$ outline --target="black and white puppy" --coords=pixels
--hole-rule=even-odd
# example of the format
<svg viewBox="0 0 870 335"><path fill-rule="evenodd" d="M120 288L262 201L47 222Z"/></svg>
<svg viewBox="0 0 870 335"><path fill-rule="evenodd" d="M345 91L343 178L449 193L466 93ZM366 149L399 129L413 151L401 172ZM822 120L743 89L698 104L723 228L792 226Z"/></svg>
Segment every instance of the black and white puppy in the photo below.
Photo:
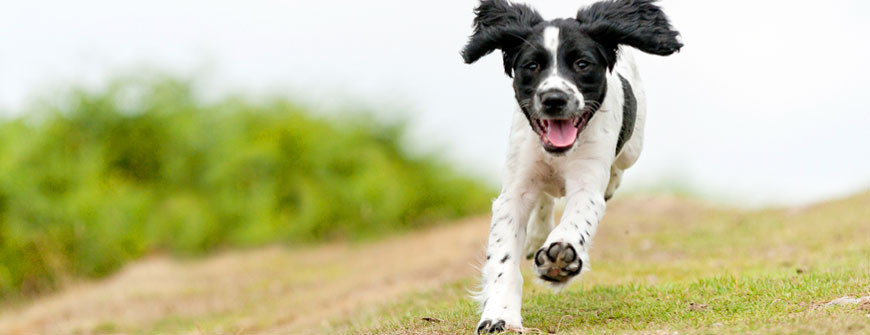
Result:
<svg viewBox="0 0 870 335"><path fill-rule="evenodd" d="M635 163L641 153L646 108L644 91L628 46L647 53L665 56L679 51L682 46L665 15L653 0L614 0L599 2L580 10L575 18L546 21L532 8L502 0L482 0L476 11L473 34L462 52L465 62L472 63L497 49L502 51L505 71L512 78L518 107L515 113L501 194L494 203L486 260L482 270L483 286L478 298L482 306L482 316L477 328L478 333L495 332L507 329L522 329L521 305L523 279L519 268L521 256L533 257L537 276L555 287L564 286L589 265L588 250L609 199L619 185L624 171ZM565 210L558 226L554 227L553 209L555 197L565 197Z"/></svg>

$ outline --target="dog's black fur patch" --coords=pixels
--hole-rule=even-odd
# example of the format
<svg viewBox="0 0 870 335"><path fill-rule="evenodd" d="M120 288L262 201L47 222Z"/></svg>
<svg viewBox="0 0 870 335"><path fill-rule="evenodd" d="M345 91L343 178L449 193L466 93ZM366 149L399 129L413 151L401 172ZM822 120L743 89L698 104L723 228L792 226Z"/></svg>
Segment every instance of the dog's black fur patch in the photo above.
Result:
<svg viewBox="0 0 870 335"><path fill-rule="evenodd" d="M654 3L658 0L608 0L595 3L590 6L579 11L576 18L581 24L581 29L612 52L608 54L611 71L616 61L616 52L620 44L629 45L647 53L663 56L667 56L679 51L683 45L677 38L680 34L673 29L663 11Z"/></svg>
<svg viewBox="0 0 870 335"><path fill-rule="evenodd" d="M624 97L623 106L623 121L618 140L615 155L619 155L624 145L632 136L635 125L637 114L637 101L631 85L628 80L624 78L620 73L619 75L623 88Z"/></svg>
<svg viewBox="0 0 870 335"><path fill-rule="evenodd" d="M474 31L468 43L461 53L465 62L470 64L497 49L503 50L504 66L507 76L512 76L516 54L520 47L533 32L533 28L545 21L538 12L528 6L519 4L512 4L504 0L483 0L475 10L476 17L473 23Z"/></svg>

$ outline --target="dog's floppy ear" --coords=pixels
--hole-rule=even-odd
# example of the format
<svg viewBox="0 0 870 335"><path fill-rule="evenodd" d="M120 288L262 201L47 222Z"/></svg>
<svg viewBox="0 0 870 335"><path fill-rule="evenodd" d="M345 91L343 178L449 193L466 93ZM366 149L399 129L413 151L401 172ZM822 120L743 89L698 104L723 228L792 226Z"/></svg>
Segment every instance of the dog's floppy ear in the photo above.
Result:
<svg viewBox="0 0 870 335"><path fill-rule="evenodd" d="M654 3L658 0L606 0L592 5L579 11L577 17L581 25L581 29L597 42L614 51L622 44L634 47L644 52L657 55L667 56L679 51L683 45L677 38L680 34L673 29L668 19L661 9Z"/></svg>
<svg viewBox="0 0 870 335"><path fill-rule="evenodd" d="M519 48L533 31L533 27L544 21L539 13L527 6L518 4L513 4L503 0L482 0L480 4L475 10L476 17L473 24L474 31L461 53L466 63L470 64L497 49L502 50L505 62L504 67L508 76L512 75L513 61Z"/></svg>

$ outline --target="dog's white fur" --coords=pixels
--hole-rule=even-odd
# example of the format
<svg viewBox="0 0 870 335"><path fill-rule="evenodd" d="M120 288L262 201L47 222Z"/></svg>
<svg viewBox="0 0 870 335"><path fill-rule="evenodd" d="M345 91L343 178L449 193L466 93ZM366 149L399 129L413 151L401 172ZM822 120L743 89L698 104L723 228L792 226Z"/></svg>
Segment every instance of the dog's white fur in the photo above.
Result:
<svg viewBox="0 0 870 335"><path fill-rule="evenodd" d="M509 142L502 191L493 204L493 214L486 254L487 260L482 268L483 286L478 298L483 307L481 320L504 320L508 329L522 328L521 306L523 278L519 269L522 257L554 242L563 242L573 246L582 261L583 271L588 270L589 262L588 250L599 223L605 213L606 201L619 186L624 170L636 163L642 148L646 107L645 96L630 48L623 47L614 70L607 73L607 93L602 106L579 136L573 149L560 156L548 154L542 148L539 138L520 109L515 111ZM619 153L615 154L619 135L623 122L623 87L619 74L629 82L637 100L637 111L633 134ZM554 200L558 197L565 197L565 209L559 225L554 227L553 220ZM549 27L546 35L558 34L558 28ZM544 83L559 82L558 78L548 78ZM548 43L548 48L558 48L558 37L555 45ZM578 242L584 238L584 245Z"/></svg>

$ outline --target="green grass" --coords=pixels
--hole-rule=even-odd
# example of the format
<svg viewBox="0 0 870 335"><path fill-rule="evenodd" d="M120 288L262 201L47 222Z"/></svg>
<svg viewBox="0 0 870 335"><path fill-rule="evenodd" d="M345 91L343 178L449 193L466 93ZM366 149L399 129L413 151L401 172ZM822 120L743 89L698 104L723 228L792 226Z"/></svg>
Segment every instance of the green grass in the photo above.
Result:
<svg viewBox="0 0 870 335"><path fill-rule="evenodd" d="M846 270L804 275L780 276L712 277L686 283L602 285L585 289L571 289L565 292L557 293L527 286L524 298L524 326L538 329L546 333L570 334L579 333L600 334L618 332L672 330L683 331L702 331L725 327L729 330L752 331L806 315L828 318L843 315L863 316L868 313L857 307L826 310L812 310L819 302L843 296L870 292L870 270L858 273ZM461 288L453 287L455 291L414 297L412 301L391 306L393 320L381 326L375 320L365 327L353 328L353 333L399 334L406 333L447 334L472 333L478 317L475 305L463 297ZM421 317L436 318L444 322L426 322ZM870 331L870 320L865 320L864 329ZM447 298L446 302L436 301Z"/></svg>
<svg viewBox="0 0 870 335"><path fill-rule="evenodd" d="M544 333L575 334L648 333L779 333L784 334L845 333L864 334L870 332L870 306L819 307L822 303L844 296L870 296L870 192L851 198L802 209L767 210L748 212L710 208L681 201L674 203L614 202L603 224L592 255L592 271L585 273L580 282L561 292L554 292L536 283L530 272L526 272L523 313L525 327L538 329ZM335 320L329 331L363 334L472 334L478 320L477 307L469 298L468 290L475 287L476 279L470 278L440 289L415 295L404 300L347 320ZM423 321L424 316L441 321Z"/></svg>
<svg viewBox="0 0 870 335"><path fill-rule="evenodd" d="M294 245L331 240L354 240L370 238L486 211L494 194L491 188L461 174L431 156L410 153L402 143L404 125L379 123L362 110L333 113L330 117L282 98L258 102L237 98L202 103L192 82L159 76L151 79L119 79L99 93L73 87L58 100L36 103L18 118L0 120L0 298L45 292L75 279L108 275L127 262L152 252L171 252L178 255L197 255L223 247L246 247L278 242Z"/></svg>

